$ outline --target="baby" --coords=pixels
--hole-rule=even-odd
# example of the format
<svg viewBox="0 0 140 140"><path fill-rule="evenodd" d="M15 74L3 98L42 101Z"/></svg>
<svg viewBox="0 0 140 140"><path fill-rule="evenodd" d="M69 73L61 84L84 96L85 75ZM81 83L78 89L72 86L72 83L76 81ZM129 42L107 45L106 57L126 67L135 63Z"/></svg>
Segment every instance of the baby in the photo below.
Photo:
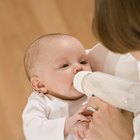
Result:
<svg viewBox="0 0 140 140"><path fill-rule="evenodd" d="M56 34L50 34L42 36L33 42L26 50L24 59L25 69L30 82L34 90L30 96L27 104L23 112L23 128L26 140L62 140L66 139L69 140L73 140L76 138L72 134L73 126L78 122L83 122L83 126L84 127L80 126L80 130L76 130L84 137L84 133L88 126L86 122L90 121L88 117L82 113L87 109L86 105L81 107L82 103L86 101L87 97L81 93L76 90L73 85L73 79L76 73L80 71L91 71L91 69L88 62L87 57L85 50L83 46L79 40L69 35L61 34Z"/></svg>

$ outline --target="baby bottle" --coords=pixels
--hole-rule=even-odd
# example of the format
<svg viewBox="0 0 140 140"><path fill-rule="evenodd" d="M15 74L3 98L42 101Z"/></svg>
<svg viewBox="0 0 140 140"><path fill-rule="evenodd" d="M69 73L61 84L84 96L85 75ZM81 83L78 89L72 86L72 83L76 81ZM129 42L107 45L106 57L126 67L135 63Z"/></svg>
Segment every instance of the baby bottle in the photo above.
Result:
<svg viewBox="0 0 140 140"><path fill-rule="evenodd" d="M122 109L127 110L131 112L135 112L140 111L140 83L123 79L115 76L100 72L93 72L85 71L81 71L76 74L74 78L74 86L77 90L90 97L90 96L94 95L99 98L109 103L114 106Z"/></svg>

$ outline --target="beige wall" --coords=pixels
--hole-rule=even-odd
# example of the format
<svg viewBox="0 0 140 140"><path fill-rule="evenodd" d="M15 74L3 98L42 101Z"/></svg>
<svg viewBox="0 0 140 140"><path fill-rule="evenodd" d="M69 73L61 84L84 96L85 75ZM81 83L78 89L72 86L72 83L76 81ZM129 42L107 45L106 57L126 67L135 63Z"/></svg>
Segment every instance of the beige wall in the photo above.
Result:
<svg viewBox="0 0 140 140"><path fill-rule="evenodd" d="M86 48L90 48L96 41L93 35L92 36L91 26L93 7L93 0L1 0L0 3L0 140L19 140L23 139L22 134L22 125L21 114L27 100L27 98L30 92L30 85L28 81L24 72L23 63L23 57L26 46L32 41L39 36L43 34L57 32L61 32L74 35L79 38Z"/></svg>

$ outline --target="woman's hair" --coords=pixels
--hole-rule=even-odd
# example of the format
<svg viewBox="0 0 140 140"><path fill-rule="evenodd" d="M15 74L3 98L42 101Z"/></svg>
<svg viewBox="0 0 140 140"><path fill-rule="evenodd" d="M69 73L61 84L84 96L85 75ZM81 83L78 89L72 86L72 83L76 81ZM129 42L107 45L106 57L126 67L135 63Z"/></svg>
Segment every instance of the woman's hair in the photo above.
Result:
<svg viewBox="0 0 140 140"><path fill-rule="evenodd" d="M114 52L121 53L125 53L140 50L140 0L95 0L95 9L94 14L93 23L92 27L93 31L99 40L110 50Z"/></svg>

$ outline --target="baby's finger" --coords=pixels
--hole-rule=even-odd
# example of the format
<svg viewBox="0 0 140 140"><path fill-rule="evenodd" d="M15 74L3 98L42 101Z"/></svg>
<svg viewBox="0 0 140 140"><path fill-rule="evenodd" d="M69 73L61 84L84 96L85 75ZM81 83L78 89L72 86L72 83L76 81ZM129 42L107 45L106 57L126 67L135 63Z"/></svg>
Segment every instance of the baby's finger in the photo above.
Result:
<svg viewBox="0 0 140 140"><path fill-rule="evenodd" d="M78 131L78 127L79 123L75 123L77 124L73 125L72 129L72 133L76 139L77 138L78 140L82 140L80 136Z"/></svg>
<svg viewBox="0 0 140 140"><path fill-rule="evenodd" d="M88 121L89 123L90 119L90 118L85 116L81 114L78 114L76 120L79 121Z"/></svg>
<svg viewBox="0 0 140 140"><path fill-rule="evenodd" d="M85 138L84 127L84 125L82 121L81 123L79 123L78 127L77 125L78 129L78 133L80 138L83 139Z"/></svg>

